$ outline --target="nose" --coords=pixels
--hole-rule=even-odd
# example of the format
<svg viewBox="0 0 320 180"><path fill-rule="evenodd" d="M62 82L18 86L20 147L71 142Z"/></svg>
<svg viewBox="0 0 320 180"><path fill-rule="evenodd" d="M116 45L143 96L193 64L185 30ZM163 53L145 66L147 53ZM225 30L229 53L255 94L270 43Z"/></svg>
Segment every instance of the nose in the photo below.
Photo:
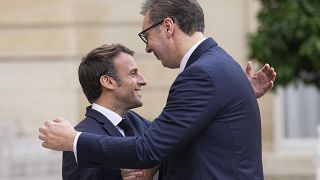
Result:
<svg viewBox="0 0 320 180"><path fill-rule="evenodd" d="M146 48L145 49L147 53L151 53L152 51L150 47L149 48L148 44L146 44Z"/></svg>
<svg viewBox="0 0 320 180"><path fill-rule="evenodd" d="M139 76L138 80L138 84L141 86L143 86L147 85L147 83L143 75L139 74L138 78Z"/></svg>

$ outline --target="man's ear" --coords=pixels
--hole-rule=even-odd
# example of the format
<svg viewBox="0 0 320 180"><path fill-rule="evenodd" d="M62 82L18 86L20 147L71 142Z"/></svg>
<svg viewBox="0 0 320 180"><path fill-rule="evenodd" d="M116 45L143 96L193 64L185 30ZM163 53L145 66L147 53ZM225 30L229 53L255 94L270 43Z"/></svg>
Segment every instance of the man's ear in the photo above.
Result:
<svg viewBox="0 0 320 180"><path fill-rule="evenodd" d="M114 79L112 77L105 75L100 77L100 82L101 86L107 89L111 89L110 90L114 89L116 85L115 83L116 83Z"/></svg>
<svg viewBox="0 0 320 180"><path fill-rule="evenodd" d="M174 23L172 19L171 18L167 18L164 20L164 24L167 36L171 36L173 32L174 28Z"/></svg>

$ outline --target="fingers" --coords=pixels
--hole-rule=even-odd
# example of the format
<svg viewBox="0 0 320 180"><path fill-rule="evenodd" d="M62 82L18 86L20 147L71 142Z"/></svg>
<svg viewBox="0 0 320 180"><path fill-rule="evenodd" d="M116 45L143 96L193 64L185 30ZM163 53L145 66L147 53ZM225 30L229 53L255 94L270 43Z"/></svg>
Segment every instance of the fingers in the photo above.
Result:
<svg viewBox="0 0 320 180"><path fill-rule="evenodd" d="M38 137L42 142L43 140L42 145L42 147L46 148L50 148L49 144L50 138L49 139L50 135L52 138L52 134L50 130L50 129L54 128L55 124L53 123L56 123L52 121L48 121L48 120L44 122L44 126L40 127L39 129L39 133Z"/></svg>
<svg viewBox="0 0 320 180"><path fill-rule="evenodd" d="M46 135L40 132L40 133L38 137L39 139L43 141L47 141L47 139Z"/></svg>
<svg viewBox="0 0 320 180"><path fill-rule="evenodd" d="M128 173L133 172L138 170L136 169L121 169L121 173Z"/></svg>
<svg viewBox="0 0 320 180"><path fill-rule="evenodd" d="M40 140L40 136L41 134L43 138L48 132L48 128L52 126L52 122L50 121L45 121L44 126L40 127L39 130L40 133L39 138Z"/></svg>
<svg viewBox="0 0 320 180"><path fill-rule="evenodd" d="M40 131L38 138L43 141L47 141L48 139L47 140L47 135L48 131L47 126L43 126L39 128L39 133Z"/></svg>
<svg viewBox="0 0 320 180"><path fill-rule="evenodd" d="M44 123L46 127L50 127L52 123L53 122L46 120L48 121L44 121L46 122Z"/></svg>
<svg viewBox="0 0 320 180"><path fill-rule="evenodd" d="M130 175L139 176L143 176L143 172L144 174L143 170L135 169L121 169L121 174L124 175Z"/></svg>
<svg viewBox="0 0 320 180"><path fill-rule="evenodd" d="M136 171L129 173L137 177L141 177L145 174L144 173L141 169L140 171Z"/></svg>
<svg viewBox="0 0 320 180"><path fill-rule="evenodd" d="M276 75L276 73L273 67L271 67L269 71L268 70L267 75L270 81L275 81Z"/></svg>
<svg viewBox="0 0 320 180"><path fill-rule="evenodd" d="M275 69L268 64L265 64L261 70L267 77L268 81L273 81L275 81L276 75ZM272 86L273 86L273 82L272 82Z"/></svg>
<svg viewBox="0 0 320 180"><path fill-rule="evenodd" d="M54 151L59 151L59 148L57 148L53 145L47 142L42 142L42 147L49 149L56 150Z"/></svg>
<svg viewBox="0 0 320 180"><path fill-rule="evenodd" d="M270 65L269 64L265 64L261 70L262 72L267 73L270 69Z"/></svg>
<svg viewBox="0 0 320 180"><path fill-rule="evenodd" d="M56 118L51 121L45 121L43 126L39 128L39 133L38 137L42 142L43 140L42 145L44 148L48 148L53 150L62 151L72 151L72 146L77 132L74 129L72 125L69 121L65 120L62 118Z"/></svg>
<svg viewBox="0 0 320 180"><path fill-rule="evenodd" d="M123 179L124 180L134 180L138 178L138 177L142 177L144 174L143 170L137 169L121 169L121 175Z"/></svg>
<svg viewBox="0 0 320 180"><path fill-rule="evenodd" d="M67 122L67 120L61 117L56 117L58 118L54 118L53 121L54 122L59 123L63 122Z"/></svg>
<svg viewBox="0 0 320 180"><path fill-rule="evenodd" d="M42 147L47 148L48 148L48 142L47 144L48 138L46 134L45 136L45 133L46 129L42 127L40 128L39 129L40 132L38 138L43 141L42 143Z"/></svg>
<svg viewBox="0 0 320 180"><path fill-rule="evenodd" d="M273 85L273 81L270 81L263 86L263 91L266 92L273 88L274 84Z"/></svg>
<svg viewBox="0 0 320 180"><path fill-rule="evenodd" d="M266 92L270 89L272 84L269 82L263 86L263 90Z"/></svg>
<svg viewBox="0 0 320 180"><path fill-rule="evenodd" d="M42 141L43 141L42 143L42 147L47 148L48 148L48 143L46 142L50 139L48 139L48 135L46 134L48 134L48 130L47 128L50 124L50 122L46 121L45 124L45 126L40 127L39 130L39 134L38 138Z"/></svg>
<svg viewBox="0 0 320 180"><path fill-rule="evenodd" d="M42 142L42 147L47 148L48 148L48 146L46 142Z"/></svg>
<svg viewBox="0 0 320 180"><path fill-rule="evenodd" d="M273 81L270 81L270 85L271 83L270 88L270 89L273 88L274 84Z"/></svg>
<svg viewBox="0 0 320 180"><path fill-rule="evenodd" d="M43 127L43 126L39 128L39 132L43 134L46 134L47 132L47 131L46 127Z"/></svg>
<svg viewBox="0 0 320 180"><path fill-rule="evenodd" d="M52 122L61 123L62 121L62 119L56 118L52 120L54 121Z"/></svg>

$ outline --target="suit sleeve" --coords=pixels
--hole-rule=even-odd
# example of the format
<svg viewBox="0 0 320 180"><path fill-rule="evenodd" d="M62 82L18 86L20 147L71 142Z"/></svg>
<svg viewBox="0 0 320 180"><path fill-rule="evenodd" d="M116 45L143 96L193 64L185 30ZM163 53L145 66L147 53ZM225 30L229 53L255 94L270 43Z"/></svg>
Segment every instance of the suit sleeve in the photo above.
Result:
<svg viewBox="0 0 320 180"><path fill-rule="evenodd" d="M75 158L73 153L68 151L64 151L66 152L63 152L62 169L62 176L63 180L84 180L93 179L97 177L101 177L102 178L104 170L102 166L98 166L88 165L80 166L76 163Z"/></svg>
<svg viewBox="0 0 320 180"><path fill-rule="evenodd" d="M144 133L142 137L126 138L119 138L102 136L88 133L82 133L79 138L77 146L79 164L101 164L106 167L129 168L148 168L152 167L176 153L189 143L206 128L211 121L213 116L218 112L219 106L219 98L217 89L213 77L203 69L196 66L192 66L187 69L177 77L170 90L166 105L162 112Z"/></svg>

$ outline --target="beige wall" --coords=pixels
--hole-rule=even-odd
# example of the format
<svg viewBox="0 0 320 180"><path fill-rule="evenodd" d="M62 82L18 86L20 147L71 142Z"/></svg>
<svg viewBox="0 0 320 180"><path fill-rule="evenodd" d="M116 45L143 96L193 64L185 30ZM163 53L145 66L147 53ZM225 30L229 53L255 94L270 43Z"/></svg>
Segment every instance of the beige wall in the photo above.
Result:
<svg viewBox="0 0 320 180"><path fill-rule="evenodd" d="M2 101L0 109L0 119L12 119L18 122L21 133L35 133L38 127L44 120L57 116L62 116L74 121L80 120L84 112L84 108L87 104L79 86L77 78L77 68L81 57L90 50L104 43L121 42L136 51L136 59L141 71L148 80L148 85L143 92L144 107L136 110L147 118L152 119L158 115L165 103L169 85L177 74L177 70L169 70L162 67L160 63L156 61L154 57L145 53L143 42L138 38L137 34L141 29L142 16L138 13L142 1L122 0L115 1L107 0L72 0L66 1L49 0L45 1L37 0L26 0L22 1L14 0L1 2L0 21L0 58L1 92L0 97ZM205 35L214 37L220 45L225 48L244 68L246 61L246 50L245 34L250 30L252 9L255 8L253 1L245 0L228 0L224 1L212 0L200 0L206 15L206 26ZM264 101L260 101L261 109L269 109Z"/></svg>
<svg viewBox="0 0 320 180"><path fill-rule="evenodd" d="M158 116L165 103L169 87L177 73L177 70L170 70L163 68L159 62L151 55L144 52L144 45L137 35L141 28L142 16L138 13L142 0L120 0L116 1L106 0L71 0L67 1L59 0L26 0L22 1L15 0L11 1L1 2L0 21L0 58L1 92L0 119L13 119L19 124L19 131L23 134L35 133L44 120L57 116L62 116L75 122L82 118L87 104L77 80L77 68L81 57L90 50L104 43L121 42L136 51L136 59L141 71L145 76L149 85L143 89L144 106L135 110L150 120ZM254 15L258 7L256 1L248 0L227 0L223 1L215 0L201 0L200 4L204 7L206 26L205 32L206 36L211 36L237 60L244 68L247 60L246 33L255 28ZM272 114L271 109L272 97L259 99L263 122L263 138L267 149L271 149L272 129Z"/></svg>

